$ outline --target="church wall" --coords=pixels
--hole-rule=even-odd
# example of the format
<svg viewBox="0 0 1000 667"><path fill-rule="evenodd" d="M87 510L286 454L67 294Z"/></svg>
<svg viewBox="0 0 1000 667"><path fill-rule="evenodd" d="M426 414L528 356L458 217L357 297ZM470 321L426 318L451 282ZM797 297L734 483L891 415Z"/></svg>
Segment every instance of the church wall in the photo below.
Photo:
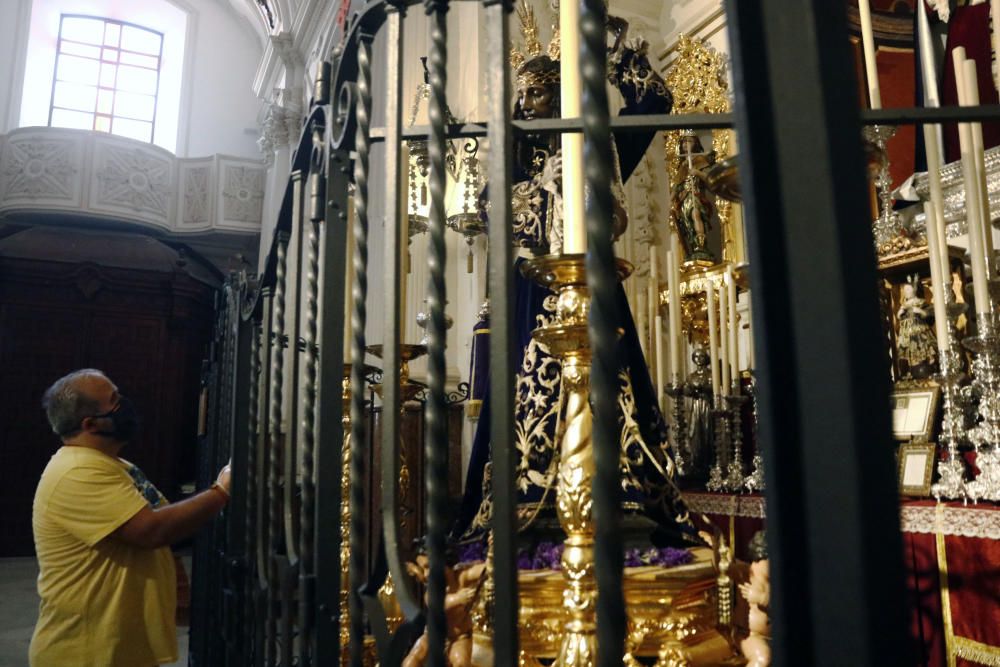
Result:
<svg viewBox="0 0 1000 667"><path fill-rule="evenodd" d="M251 88L254 74L261 52L261 47L250 27L221 3L200 1L193 5L197 8L197 26L193 56L193 67L189 67L191 108L186 150L186 155L197 156L216 153L229 154L241 157L261 157L256 145L259 134L258 115L262 106Z"/></svg>

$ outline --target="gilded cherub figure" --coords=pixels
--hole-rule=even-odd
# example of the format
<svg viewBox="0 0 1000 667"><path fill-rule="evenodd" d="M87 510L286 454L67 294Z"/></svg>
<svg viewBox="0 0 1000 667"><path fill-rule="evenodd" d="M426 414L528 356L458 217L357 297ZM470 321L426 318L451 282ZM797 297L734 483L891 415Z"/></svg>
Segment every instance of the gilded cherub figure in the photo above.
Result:
<svg viewBox="0 0 1000 667"><path fill-rule="evenodd" d="M445 592L444 609L447 627L445 653L448 667L472 667L473 627L471 611L477 599L484 579L486 563L480 562L463 567L455 568L449 565L445 567ZM402 667L424 667L428 658L428 638L426 630L417 640L402 663ZM414 561L406 564L407 573L426 586L429 569L429 560L425 554L419 554Z"/></svg>

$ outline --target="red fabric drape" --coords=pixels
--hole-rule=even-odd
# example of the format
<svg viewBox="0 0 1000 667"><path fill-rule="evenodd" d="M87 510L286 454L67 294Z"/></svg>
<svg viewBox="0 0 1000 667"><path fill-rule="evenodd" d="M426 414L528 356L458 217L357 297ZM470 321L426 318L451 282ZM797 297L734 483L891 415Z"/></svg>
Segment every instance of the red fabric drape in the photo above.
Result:
<svg viewBox="0 0 1000 667"><path fill-rule="evenodd" d="M991 58L992 53L989 16L990 6L988 2L977 5L957 7L952 14L949 23L946 51L946 61L943 68L942 87L940 92L942 105L947 106L958 105L958 100L952 51L959 46L966 48L966 57L976 61L980 104L998 104L998 94L993 81ZM944 131L946 161L951 162L960 159L960 148L956 124L945 124ZM984 149L1000 145L1000 122L983 123Z"/></svg>

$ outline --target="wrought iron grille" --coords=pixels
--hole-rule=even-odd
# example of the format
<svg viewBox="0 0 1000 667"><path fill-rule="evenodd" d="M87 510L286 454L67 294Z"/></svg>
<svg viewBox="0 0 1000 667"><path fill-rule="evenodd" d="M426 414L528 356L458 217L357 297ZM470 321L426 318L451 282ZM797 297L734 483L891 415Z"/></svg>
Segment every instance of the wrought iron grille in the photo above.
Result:
<svg viewBox="0 0 1000 667"><path fill-rule="evenodd" d="M873 255L864 220L859 123L973 120L1000 116L997 107L859 113L851 84L843 3L726 0L736 86L736 114L609 118L605 86L605 2L581 0L582 118L510 121L509 0L486 0L489 108L485 124L449 125L445 111L447 0L425 0L430 28L430 126L402 129L401 24L417 2L356 1L344 7L330 63L322 67L292 167L266 269L257 281L235 277L220 299L218 331L206 379L213 400L202 478L232 455L235 491L225 526L202 538L197 555L192 665L363 665L366 633L374 636L380 665L398 665L415 634L428 627L430 665L445 665L444 574L447 459L445 356L444 142L457 137L487 136L490 146L489 289L492 309L490 361L494 491L494 664L518 665L518 593L513 446L512 304L510 294L512 137L517 133L583 132L587 183L593 195L587 213L587 281L593 301L590 329L595 425L599 665L621 665L624 638L617 437L603 397L616 390L612 291L617 281L611 244L610 133L735 126L740 130L749 245L755 290L760 427L767 471L777 665L896 665L905 645L901 612L902 587L890 456L861 451L888 439L885 378L879 360ZM386 288L380 301L368 295L371 148L382 141L388 201L398 201L402 182L401 140L426 139L430 163L429 375L425 394L429 577L426 612L400 560L400 507L394 493L383 494L383 536L373 540L363 519L366 450L371 443L365 368L367 304L384 307L383 421L380 447L383 488L393 489L399 475L400 252L393 240L402 238L399 207L386 207L384 257ZM403 621L392 635L374 590L391 571ZM353 244L352 341L344 358L344 267L347 243ZM387 61L384 90L372 91L372 46L384 31ZM349 472L350 527L341 527L342 473ZM386 126L371 127L374 104L384 105ZM289 252L297 253L296 272L289 276ZM356 213L348 229L349 188ZM366 553L368 544L382 544L384 553Z"/></svg>

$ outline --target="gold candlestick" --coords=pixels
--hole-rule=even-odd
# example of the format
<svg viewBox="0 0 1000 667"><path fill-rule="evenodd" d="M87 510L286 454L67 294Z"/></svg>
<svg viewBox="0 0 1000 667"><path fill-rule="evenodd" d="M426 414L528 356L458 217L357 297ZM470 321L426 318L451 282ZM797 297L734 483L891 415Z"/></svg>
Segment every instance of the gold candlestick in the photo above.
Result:
<svg viewBox="0 0 1000 667"><path fill-rule="evenodd" d="M597 590L594 569L594 527L592 511L592 485L595 472L592 433L592 414L589 401L589 387L592 356L588 337L588 317L590 309L590 296L587 288L583 254L545 255L528 262L525 275L557 293L556 314L551 324L534 330L533 336L561 361L563 404L555 438L560 448L556 504L559 521L566 534L561 562L566 586L563 595L563 605L567 616L565 631L555 665L576 667L593 665L596 657L596 622L595 609ZM619 279L626 277L633 269L627 262L617 260Z"/></svg>

